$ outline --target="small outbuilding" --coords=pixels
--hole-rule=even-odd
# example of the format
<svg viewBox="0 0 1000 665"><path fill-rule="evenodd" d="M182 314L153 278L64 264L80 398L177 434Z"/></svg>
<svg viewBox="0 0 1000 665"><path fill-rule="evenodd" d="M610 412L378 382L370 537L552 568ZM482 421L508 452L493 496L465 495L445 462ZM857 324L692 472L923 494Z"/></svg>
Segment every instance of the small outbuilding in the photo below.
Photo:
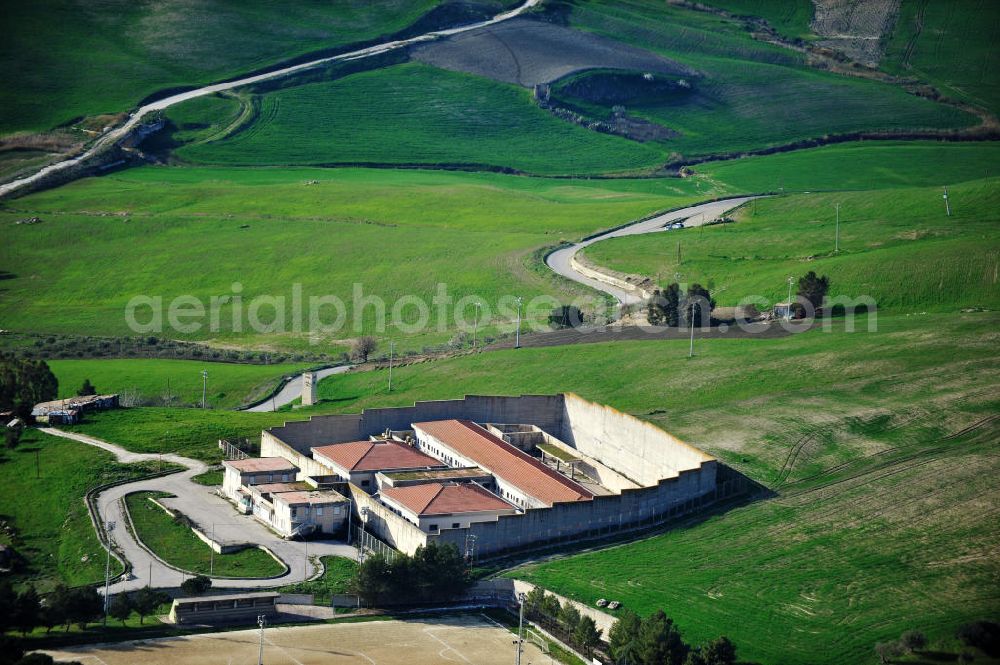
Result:
<svg viewBox="0 0 1000 665"><path fill-rule="evenodd" d="M280 594L275 592L239 594L180 598L174 600L169 615L169 621L178 624L227 624L256 623L258 616L274 617L278 613L276 604Z"/></svg>

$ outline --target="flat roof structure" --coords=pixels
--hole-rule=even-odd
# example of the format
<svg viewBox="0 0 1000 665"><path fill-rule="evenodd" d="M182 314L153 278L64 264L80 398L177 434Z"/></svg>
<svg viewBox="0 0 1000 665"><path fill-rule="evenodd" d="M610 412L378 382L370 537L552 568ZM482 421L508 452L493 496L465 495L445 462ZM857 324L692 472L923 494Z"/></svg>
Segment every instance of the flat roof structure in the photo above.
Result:
<svg viewBox="0 0 1000 665"><path fill-rule="evenodd" d="M311 448L314 458L323 458L318 461L327 460L336 466L352 472L375 471L386 469L425 469L445 466L440 461L421 452L410 446L393 441L358 441Z"/></svg>
<svg viewBox="0 0 1000 665"><path fill-rule="evenodd" d="M283 457L263 457L259 458L248 458L240 460L224 460L223 465L237 470L243 473L250 473L272 471L294 470L298 471L298 467L288 460Z"/></svg>
<svg viewBox="0 0 1000 665"><path fill-rule="evenodd" d="M389 479L405 481L410 480L436 480L467 479L489 477L489 473L477 467L469 467L465 468L451 468L418 470L396 471L391 471L383 474Z"/></svg>
<svg viewBox="0 0 1000 665"><path fill-rule="evenodd" d="M427 434L511 485L542 502L551 505L556 502L567 502L589 500L593 498L593 494L582 486L549 468L536 459L471 421L452 419L417 423L413 424L414 429Z"/></svg>
<svg viewBox="0 0 1000 665"><path fill-rule="evenodd" d="M276 493L272 495L273 501L284 503L291 506L306 505L323 505L346 502L346 498L340 494L331 490L315 491L307 491L301 490Z"/></svg>
<svg viewBox="0 0 1000 665"><path fill-rule="evenodd" d="M296 491L314 491L314 488L304 482L280 483L267 483L247 486L249 489L262 494L273 493L280 493Z"/></svg>
<svg viewBox="0 0 1000 665"><path fill-rule="evenodd" d="M381 494L408 509L419 516L448 515L466 513L515 510L514 506L475 484L431 483L419 485L383 489Z"/></svg>

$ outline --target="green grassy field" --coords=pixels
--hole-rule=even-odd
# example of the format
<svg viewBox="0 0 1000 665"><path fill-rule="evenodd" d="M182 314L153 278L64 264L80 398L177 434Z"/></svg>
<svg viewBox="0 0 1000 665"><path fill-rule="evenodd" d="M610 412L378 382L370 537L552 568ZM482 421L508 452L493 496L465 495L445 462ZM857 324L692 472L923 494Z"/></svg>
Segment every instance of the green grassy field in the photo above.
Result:
<svg viewBox="0 0 1000 665"><path fill-rule="evenodd" d="M830 296L871 296L880 307L912 312L927 310L950 311L973 307L997 308L1000 304L1000 289L996 277L1000 248L995 210L1000 203L1000 182L978 180L950 187L952 217L946 217L940 188L930 188L796 195L763 199L741 209L734 224L610 240L592 245L583 252L588 262L622 272L650 276L660 275L664 285L680 272L683 281L707 284L720 305L734 305L750 296L762 296L771 303L787 299L786 278L814 270L831 278ZM836 205L840 204L840 253L834 253ZM681 244L681 261L678 265L676 247Z"/></svg>
<svg viewBox="0 0 1000 665"><path fill-rule="evenodd" d="M209 410L161 407L142 407L89 413L83 423L62 427L112 442L134 452L147 453L174 453L216 464L223 456L217 445L220 438L259 437L261 430L298 417L293 415L278 413L253 413L222 410Z"/></svg>
<svg viewBox="0 0 1000 665"><path fill-rule="evenodd" d="M814 663L869 662L874 644L914 627L941 639L965 620L989 616L997 601L992 582L1000 571L988 552L997 547L993 509L985 504L996 468L994 424L972 437L943 441L946 436L995 413L997 402L996 313L880 316L877 332L814 331L778 340L698 340L694 360L686 359L687 341L620 343L496 352L396 369L391 396L385 392L385 372L350 373L321 382L322 411L355 412L365 406L409 404L418 399L444 399L470 394L534 394L570 390L653 422L783 494L777 500L760 502L641 543L513 572L589 603L601 597L622 599L627 607L646 613L661 606L678 621L685 636L696 643L724 633L736 642L743 658L765 662ZM793 466L785 466L793 449L800 451Z"/></svg>
<svg viewBox="0 0 1000 665"><path fill-rule="evenodd" d="M255 578L279 576L286 568L261 549L253 547L227 554L215 554L213 565L210 547L196 536L188 526L174 521L163 509L147 499L165 494L151 492L139 492L126 495L125 500L137 537L160 558L172 565L192 573L209 575L211 565L212 574L218 576Z"/></svg>
<svg viewBox="0 0 1000 665"><path fill-rule="evenodd" d="M471 164L511 168L537 174L584 174L631 171L655 167L666 161L663 150L617 137L591 131L563 121L532 104L528 89L413 63L357 74L328 83L318 83L282 90L264 96L256 123L224 140L197 144L177 151L179 158L200 163L246 165L301 165L357 163L418 164ZM210 105L200 120L181 106L187 124L203 124L211 122L218 109Z"/></svg>
<svg viewBox="0 0 1000 665"><path fill-rule="evenodd" d="M0 512L13 526L16 536L0 535L0 542L11 545L26 561L25 567L12 575L16 584L32 583L40 592L46 592L60 582L70 585L95 583L104 579L106 552L100 544L92 526L83 498L88 489L103 484L138 476L155 470L155 463L125 465L116 463L110 453L29 429L24 435L17 450L0 453L0 484L3 488L3 500L0 504ZM120 565L112 559L113 575L121 571Z"/></svg>
<svg viewBox="0 0 1000 665"><path fill-rule="evenodd" d="M200 405L203 385L201 371L208 371L207 405L213 408L229 408L239 406L269 393L283 375L300 373L306 366L293 364L259 365L215 363L181 360L104 359L100 360L53 360L48 362L59 383L59 398L75 396L85 379L89 379L99 393L121 393L126 391L139 395L142 400L151 400L177 406Z"/></svg>
<svg viewBox="0 0 1000 665"><path fill-rule="evenodd" d="M860 191L904 187L937 187L986 178L1000 174L1000 142L957 143L925 142L867 141L845 143L765 156L703 163L693 167L698 177L705 179L705 189L719 187L748 193L856 190Z"/></svg>
<svg viewBox="0 0 1000 665"><path fill-rule="evenodd" d="M260 1L213 0L194 7L175 2L150 5L119 0L104 0L83 5L68 0L18 1L5 5L6 38L0 42L0 61L9 74L0 93L0 136L13 132L45 130L76 117L128 111L146 96L163 89L200 84L227 78L313 51L376 38L403 29L439 3L435 0L377 0L373 2L346 1L298 4L293 12L283 5Z"/></svg>
<svg viewBox="0 0 1000 665"><path fill-rule="evenodd" d="M503 175L345 169L194 169L161 167L136 169L107 177L88 179L9 203L0 212L0 264L15 277L4 280L0 317L8 329L134 336L125 319L125 305L134 295L162 296L164 311L176 295L192 294L207 308L200 331L186 334L168 332L164 335L274 348L344 349L344 340L357 335L355 323L382 336L401 332L378 332L375 305L354 308L355 283L363 296L376 295L386 300L387 319L407 320L417 313L411 306L392 318L392 307L405 295L416 295L428 303L442 283L456 302L469 294L483 298L495 313L500 296L551 294L563 298L573 293L532 263L532 251L701 198L698 182L679 180L573 180L528 178ZM248 321L251 299L265 295L285 298L286 333L255 334ZM347 304L342 328L309 339L309 297L335 295ZM211 296L233 295L233 283L242 284L243 331L234 333L232 304L221 305L218 332L211 332ZM293 330L293 285L302 285L303 331ZM424 338L445 342L455 333L453 324L438 333L436 319ZM29 214L39 216L44 223L16 226L11 223ZM334 322L337 312L329 306L321 312L323 324ZM273 308L263 307L258 314L263 323L273 322ZM148 323L149 309L144 307L137 320ZM97 213L127 211L127 217ZM161 322L170 329L167 310Z"/></svg>
<svg viewBox="0 0 1000 665"><path fill-rule="evenodd" d="M357 574L358 566L355 560L332 556L321 557L324 568L323 575L318 579L285 586L278 589L283 593L314 594L314 604L329 607L332 595L348 593L352 582Z"/></svg>
<svg viewBox="0 0 1000 665"><path fill-rule="evenodd" d="M926 0L919 2L904 2L881 64L883 69L904 76L911 76L934 84L944 96L978 105L996 114L1000 109L1000 61L996 47L1000 34L1000 6L987 0Z"/></svg>

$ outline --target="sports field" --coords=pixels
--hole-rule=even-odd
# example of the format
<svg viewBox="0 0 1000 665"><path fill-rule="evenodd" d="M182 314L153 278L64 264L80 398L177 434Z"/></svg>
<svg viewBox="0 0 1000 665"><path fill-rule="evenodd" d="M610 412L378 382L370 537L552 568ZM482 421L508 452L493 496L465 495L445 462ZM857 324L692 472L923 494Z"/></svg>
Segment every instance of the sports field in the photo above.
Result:
<svg viewBox="0 0 1000 665"><path fill-rule="evenodd" d="M264 661L270 665L327 665L360 663L386 665L406 665L440 663L464 663L476 665L507 664L514 660L513 634L481 614L416 619L270 628L265 630ZM85 647L49 653L58 660L75 660L87 665L129 665L139 662L149 665L179 665L209 663L228 663L232 665L251 665L258 662L258 631L247 630ZM522 663L548 663L548 658L534 644L526 643Z"/></svg>

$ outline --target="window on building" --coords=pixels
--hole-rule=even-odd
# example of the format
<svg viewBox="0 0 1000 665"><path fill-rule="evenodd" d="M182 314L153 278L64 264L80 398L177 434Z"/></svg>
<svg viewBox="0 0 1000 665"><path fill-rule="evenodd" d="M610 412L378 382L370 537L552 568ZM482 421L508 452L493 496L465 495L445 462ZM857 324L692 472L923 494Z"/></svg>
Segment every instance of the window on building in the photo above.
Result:
<svg viewBox="0 0 1000 665"><path fill-rule="evenodd" d="M435 532L439 530L439 528L437 524L430 524L428 528L430 532Z"/></svg>
<svg viewBox="0 0 1000 665"><path fill-rule="evenodd" d="M315 512L316 516L322 516L323 514L323 507L321 506L316 506L315 508Z"/></svg>
<svg viewBox="0 0 1000 665"><path fill-rule="evenodd" d="M370 485L370 481L368 480L364 480L361 482L361 486L363 487L367 487Z"/></svg>
<svg viewBox="0 0 1000 665"><path fill-rule="evenodd" d="M451 528L455 529L460 528L460 523L452 523L452 527Z"/></svg>
<svg viewBox="0 0 1000 665"><path fill-rule="evenodd" d="M267 480L269 483L273 482L273 478L274 478L273 474L270 474L267 476Z"/></svg>
<svg viewBox="0 0 1000 665"><path fill-rule="evenodd" d="M288 474L282 474L281 478L282 482L287 482L288 480Z"/></svg>

